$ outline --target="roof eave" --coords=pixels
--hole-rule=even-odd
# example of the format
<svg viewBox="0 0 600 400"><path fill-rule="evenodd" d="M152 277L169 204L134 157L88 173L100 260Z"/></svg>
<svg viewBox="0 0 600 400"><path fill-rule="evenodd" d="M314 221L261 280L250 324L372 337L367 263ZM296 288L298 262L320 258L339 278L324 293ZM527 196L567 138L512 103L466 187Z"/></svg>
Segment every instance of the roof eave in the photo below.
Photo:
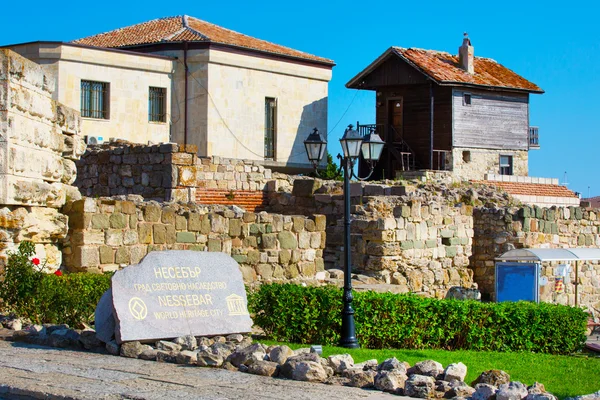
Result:
<svg viewBox="0 0 600 400"><path fill-rule="evenodd" d="M487 85L478 84L455 81L435 81L441 86L457 86L477 88L483 88L489 90L514 91L520 92L524 92L536 94L542 94L546 92L542 89L538 90L512 87L505 86Z"/></svg>
<svg viewBox="0 0 600 400"><path fill-rule="evenodd" d="M221 46L229 48L236 49L267 55L274 57L287 59L326 66L332 68L337 65L332 60L330 61L318 60L272 52L241 46L239 46L207 40L208 41L178 41L167 41L144 43L123 46L117 47L120 49L127 49L165 44L183 44L184 42L211 45Z"/></svg>

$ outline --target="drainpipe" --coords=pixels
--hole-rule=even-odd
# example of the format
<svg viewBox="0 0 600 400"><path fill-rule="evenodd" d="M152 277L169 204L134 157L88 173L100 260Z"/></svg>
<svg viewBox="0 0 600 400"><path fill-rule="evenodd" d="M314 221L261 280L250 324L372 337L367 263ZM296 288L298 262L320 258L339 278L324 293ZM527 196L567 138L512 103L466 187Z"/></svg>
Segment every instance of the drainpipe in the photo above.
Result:
<svg viewBox="0 0 600 400"><path fill-rule="evenodd" d="M188 41L184 41L184 56L183 60L184 66L184 145L188 145L188 106L187 102L188 96L188 73L189 69L188 66L187 61Z"/></svg>

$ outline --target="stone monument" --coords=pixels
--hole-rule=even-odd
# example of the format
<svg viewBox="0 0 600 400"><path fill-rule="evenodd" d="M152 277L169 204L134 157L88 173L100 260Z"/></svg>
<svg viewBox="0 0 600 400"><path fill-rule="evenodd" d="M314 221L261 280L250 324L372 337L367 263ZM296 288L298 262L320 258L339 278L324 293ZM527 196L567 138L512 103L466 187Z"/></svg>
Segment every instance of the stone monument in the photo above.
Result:
<svg viewBox="0 0 600 400"><path fill-rule="evenodd" d="M247 300L241 272L236 261L228 255L220 252L205 252L173 250L149 253L140 263L116 272L112 279L112 288L104 294L96 310L96 325L98 336L101 340L109 341L114 326L115 337L118 343L137 340L141 341L173 338L186 335L201 336L223 335L234 333L246 333L251 331L252 322L247 309Z"/></svg>

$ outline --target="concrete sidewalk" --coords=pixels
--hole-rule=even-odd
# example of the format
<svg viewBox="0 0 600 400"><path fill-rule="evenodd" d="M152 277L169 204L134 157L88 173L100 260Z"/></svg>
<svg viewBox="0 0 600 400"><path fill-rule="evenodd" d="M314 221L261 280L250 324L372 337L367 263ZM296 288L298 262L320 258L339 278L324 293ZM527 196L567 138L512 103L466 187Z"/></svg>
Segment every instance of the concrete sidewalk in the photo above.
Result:
<svg viewBox="0 0 600 400"><path fill-rule="evenodd" d="M341 400L366 399L370 400L403 399L401 397L376 391L369 391L356 388L326 385L271 378L227 370L174 365L107 355L43 347L19 343L0 341L0 399L57 399L66 400L129 399L142 400L161 399L242 399L246 400L265 399L337 399Z"/></svg>

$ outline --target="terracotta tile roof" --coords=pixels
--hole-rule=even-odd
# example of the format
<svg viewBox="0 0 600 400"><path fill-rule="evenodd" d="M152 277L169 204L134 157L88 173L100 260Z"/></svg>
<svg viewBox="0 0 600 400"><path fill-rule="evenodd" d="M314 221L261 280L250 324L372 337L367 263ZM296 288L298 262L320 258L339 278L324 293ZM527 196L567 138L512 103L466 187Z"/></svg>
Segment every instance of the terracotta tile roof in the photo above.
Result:
<svg viewBox="0 0 600 400"><path fill-rule="evenodd" d="M595 196L597 197L594 197L582 199L582 201L586 201L590 202L592 208L600 208L600 196Z"/></svg>
<svg viewBox="0 0 600 400"><path fill-rule="evenodd" d="M185 15L179 16L162 18L122 28L73 41L73 43L92 46L109 48L130 47L143 44L186 41L203 42L228 45L280 55L321 62L334 65L332 60L316 56L255 38Z"/></svg>
<svg viewBox="0 0 600 400"><path fill-rule="evenodd" d="M512 195L546 196L551 197L564 197L575 198L579 197L575 193L564 186L548 184L520 183L514 182L487 181L471 181L474 183L483 184L496 187L503 190Z"/></svg>
<svg viewBox="0 0 600 400"><path fill-rule="evenodd" d="M449 83L468 84L485 86L518 89L536 92L544 92L541 88L490 58L474 57L474 74L470 74L462 68L459 63L459 57L446 52L413 48L392 47L392 51L414 65L420 70L440 83Z"/></svg>

